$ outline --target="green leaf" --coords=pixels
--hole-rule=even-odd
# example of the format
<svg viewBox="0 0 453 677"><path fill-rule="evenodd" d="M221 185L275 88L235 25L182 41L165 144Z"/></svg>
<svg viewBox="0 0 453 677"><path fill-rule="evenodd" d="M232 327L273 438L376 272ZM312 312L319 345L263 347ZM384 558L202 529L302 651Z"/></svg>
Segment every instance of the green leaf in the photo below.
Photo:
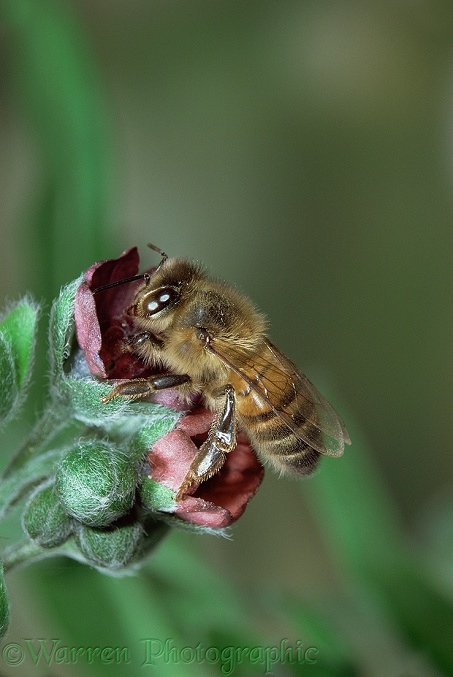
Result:
<svg viewBox="0 0 453 677"><path fill-rule="evenodd" d="M9 606L6 589L4 576L3 563L0 569L0 638L5 635L8 627L9 621Z"/></svg>
<svg viewBox="0 0 453 677"><path fill-rule="evenodd" d="M166 487L158 483L151 478L145 476L142 481L140 488L140 498L144 507L152 512L167 511L174 511L175 507L175 493Z"/></svg>
<svg viewBox="0 0 453 677"><path fill-rule="evenodd" d="M34 226L30 243L37 268L43 277L40 293L49 297L56 285L70 276L77 274L81 252L89 260L98 260L102 255L105 226L108 221L110 189L110 170L108 142L109 118L103 95L103 88L83 25L73 4L57 0L4 0L0 4L2 20L10 44L9 63L12 69L11 84L17 89L43 155L42 183L46 205ZM50 258L49 251L55 252Z"/></svg>
<svg viewBox="0 0 453 677"><path fill-rule="evenodd" d="M61 379L64 375L63 369L70 352L74 329L74 302L76 292L82 281L82 276L60 289L59 297L53 302L50 315L49 332L49 355L51 384L55 386Z"/></svg>
<svg viewBox="0 0 453 677"><path fill-rule="evenodd" d="M358 430L352 433L353 444L351 448L347 447L341 459L324 458L316 475L300 486L313 509L313 515L335 559L347 570L351 570L356 574L370 563L380 561L385 553L400 551L402 535L399 526L400 519L396 509L382 482L377 470L373 465L370 453Z"/></svg>
<svg viewBox="0 0 453 677"><path fill-rule="evenodd" d="M142 425L136 427L137 433L132 437L128 451L133 458L140 459L150 450L157 440L161 438L173 429L182 415L182 413L157 404L147 403L136 403L134 411L141 413L142 419Z"/></svg>
<svg viewBox="0 0 453 677"><path fill-rule="evenodd" d="M400 525L400 519L394 505L383 484L359 431L352 435L354 444L342 459L325 459L316 477L303 485L313 508L313 513L332 555L348 578L352 578L357 586L363 586L374 599L378 599L387 610L392 622L397 622L402 633L440 669L450 671L453 664L453 645L451 641L451 630L453 626L453 604L448 598L443 597L429 578L420 560L410 549Z"/></svg>
<svg viewBox="0 0 453 677"><path fill-rule="evenodd" d="M328 613L323 604L323 612L312 609L310 604L297 598L284 593L281 599L273 600L274 604L277 608L281 605L285 620L291 622L294 628L294 635L304 639L304 651L315 647L316 651L307 651L316 658L317 668L324 670L326 675L358 675L350 658L354 653L346 638L336 633L333 624L329 624Z"/></svg>
<svg viewBox="0 0 453 677"><path fill-rule="evenodd" d="M106 404L102 404L101 397L105 396L111 391L111 386L96 380L92 377L80 378L73 378L69 377L64 379L61 383L60 390L68 406L75 417L81 421L88 425L100 425L104 423L109 423L118 418L124 411L129 403L119 398L112 400Z"/></svg>
<svg viewBox="0 0 453 677"><path fill-rule="evenodd" d="M402 629L416 649L432 660L435 666L445 674L451 674L453 663L453 645L451 640L453 625L453 603L449 597L443 596L415 556L411 556L403 549L399 557L395 555L394 560L376 562L375 567L371 568L368 573L371 589L383 598Z"/></svg>
<svg viewBox="0 0 453 677"><path fill-rule="evenodd" d="M44 548L31 540L27 538L12 544L3 551L3 563L5 572L10 571L13 567L25 564L29 564L34 561L52 556L62 555L73 556L68 546L72 541L68 541L58 548L54 549Z"/></svg>

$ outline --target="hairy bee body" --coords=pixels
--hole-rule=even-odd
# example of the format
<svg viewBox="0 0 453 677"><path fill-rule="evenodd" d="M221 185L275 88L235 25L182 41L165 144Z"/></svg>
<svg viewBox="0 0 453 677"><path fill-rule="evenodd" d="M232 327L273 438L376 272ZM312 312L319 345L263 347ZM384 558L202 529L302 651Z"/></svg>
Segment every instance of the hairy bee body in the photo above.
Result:
<svg viewBox="0 0 453 677"><path fill-rule="evenodd" d="M150 365L157 366L174 377L134 380L114 388L107 399L118 396L141 397L163 387L177 387L187 399L194 393L200 393L215 415L210 437L203 445L179 493L180 499L194 482L204 481L221 467L228 452L235 446L237 427L244 431L261 459L269 462L280 472L308 475L315 469L321 454L340 456L349 437L344 425L333 409L304 375L266 337L266 319L246 297L224 282L210 278L196 263L183 259L169 259L161 252L163 260L151 276L146 276L136 292L128 313L133 320L134 332L128 347Z"/></svg>

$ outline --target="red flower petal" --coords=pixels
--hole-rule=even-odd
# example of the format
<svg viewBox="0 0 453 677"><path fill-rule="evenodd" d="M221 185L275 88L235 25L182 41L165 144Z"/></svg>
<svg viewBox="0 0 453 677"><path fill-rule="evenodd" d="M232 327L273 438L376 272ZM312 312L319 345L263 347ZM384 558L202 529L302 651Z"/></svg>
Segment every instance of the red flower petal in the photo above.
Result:
<svg viewBox="0 0 453 677"><path fill-rule="evenodd" d="M243 514L250 499L254 496L260 485L264 475L264 469L247 442L241 442L228 455L225 463L221 470L208 480L200 485L192 496L185 498L177 504L175 514L181 518L194 524L214 528L223 528L233 523Z"/></svg>
<svg viewBox="0 0 453 677"><path fill-rule="evenodd" d="M264 476L264 469L254 453L244 435L238 435L238 446L229 453L221 470L211 478L194 489L192 495L185 497L176 504L175 514L182 519L200 526L215 528L223 528L233 523L242 515L248 502L256 492ZM212 418L212 413L202 409L190 413L183 417L175 429L156 442L149 456L152 478L159 483L177 492L183 481L198 448L189 435L206 438Z"/></svg>
<svg viewBox="0 0 453 677"><path fill-rule="evenodd" d="M195 444L187 434L180 430L172 430L154 444L153 449L149 456L149 460L151 467L151 475L152 479L159 483L176 492L181 485L186 475L190 465L197 452L197 448Z"/></svg>
<svg viewBox="0 0 453 677"><path fill-rule="evenodd" d="M74 310L77 340L84 353L90 371L98 378L125 379L144 376L150 373L149 367L135 355L125 349L125 341L131 329L131 322L126 313L140 280L101 291L93 296L94 289L137 275L139 260L137 248L135 247L124 252L118 259L99 262L92 265L86 272L82 283L76 293Z"/></svg>
<svg viewBox="0 0 453 677"><path fill-rule="evenodd" d="M96 313L96 307L94 298L87 282L83 281L76 293L74 313L77 338L78 342L84 353L89 368L92 374L100 378L107 378L107 373L105 369L104 364L100 357L100 352L102 341L101 333Z"/></svg>
<svg viewBox="0 0 453 677"><path fill-rule="evenodd" d="M176 427L180 430L184 431L188 436L192 437L206 433L209 429L213 418L213 413L206 409L200 408L181 418Z"/></svg>
<svg viewBox="0 0 453 677"><path fill-rule="evenodd" d="M254 495L258 489L264 476L264 468L253 451L246 437L241 434L238 438L238 443L235 449L228 454L226 462L220 471L207 481L200 485L194 495L204 500L223 507L231 514L231 521L237 520L243 513L249 501Z"/></svg>

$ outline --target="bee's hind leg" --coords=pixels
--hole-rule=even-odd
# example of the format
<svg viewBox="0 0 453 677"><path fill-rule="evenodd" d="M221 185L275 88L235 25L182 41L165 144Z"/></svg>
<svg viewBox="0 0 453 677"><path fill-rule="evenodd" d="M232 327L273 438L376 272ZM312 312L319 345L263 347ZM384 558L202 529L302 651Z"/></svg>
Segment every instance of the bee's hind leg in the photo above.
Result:
<svg viewBox="0 0 453 677"><path fill-rule="evenodd" d="M223 408L218 410L215 416L206 440L199 449L180 487L176 497L177 501L181 500L193 483L199 484L215 474L223 465L226 459L226 454L235 449L237 428L235 411L236 407L234 387L227 384L223 390L225 397Z"/></svg>

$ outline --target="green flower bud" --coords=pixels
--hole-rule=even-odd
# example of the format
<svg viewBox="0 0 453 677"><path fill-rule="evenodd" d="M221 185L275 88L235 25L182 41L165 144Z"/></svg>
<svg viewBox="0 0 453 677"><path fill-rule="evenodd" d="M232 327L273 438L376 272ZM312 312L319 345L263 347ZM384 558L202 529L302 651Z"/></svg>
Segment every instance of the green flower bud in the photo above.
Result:
<svg viewBox="0 0 453 677"><path fill-rule="evenodd" d="M97 527L107 526L128 512L134 503L136 486L138 479L138 469L131 459L112 444L99 440L94 441L82 441L63 458L56 475L56 488L61 502L67 513L86 525Z"/></svg>
<svg viewBox="0 0 453 677"><path fill-rule="evenodd" d="M16 372L16 379L17 383L20 388L24 387L28 381L30 376L30 369L33 356L37 321L39 310L38 306L28 298L23 298L11 309L7 316L2 319L0 323L0 331L11 347L14 360L14 365Z"/></svg>
<svg viewBox="0 0 453 677"><path fill-rule="evenodd" d="M2 385L0 400L0 423L7 420L10 416L13 410L19 394L19 390L17 385L14 361L10 346L0 331L0 381Z"/></svg>
<svg viewBox="0 0 453 677"><path fill-rule="evenodd" d="M53 302L50 315L49 332L49 355L51 366L51 383L59 382L63 371L64 364L69 355L74 327L74 299L76 291L80 284L81 278L75 280L61 289L59 297Z"/></svg>
<svg viewBox="0 0 453 677"><path fill-rule="evenodd" d="M139 550L145 535L142 525L138 522L132 522L124 520L124 524L119 524L103 529L81 526L75 534L75 541L82 554L96 565L107 569L116 570L126 567L132 561Z"/></svg>
<svg viewBox="0 0 453 677"><path fill-rule="evenodd" d="M50 548L57 546L65 542L71 533L73 526L73 522L64 509L55 491L54 483L38 488L32 496L25 508L22 520L24 529L32 540L43 547Z"/></svg>
<svg viewBox="0 0 453 677"><path fill-rule="evenodd" d="M0 423L7 421L17 412L25 397L30 380L36 334L37 319L39 312L38 306L29 299L24 297L0 321L0 381L2 385L0 396Z"/></svg>

